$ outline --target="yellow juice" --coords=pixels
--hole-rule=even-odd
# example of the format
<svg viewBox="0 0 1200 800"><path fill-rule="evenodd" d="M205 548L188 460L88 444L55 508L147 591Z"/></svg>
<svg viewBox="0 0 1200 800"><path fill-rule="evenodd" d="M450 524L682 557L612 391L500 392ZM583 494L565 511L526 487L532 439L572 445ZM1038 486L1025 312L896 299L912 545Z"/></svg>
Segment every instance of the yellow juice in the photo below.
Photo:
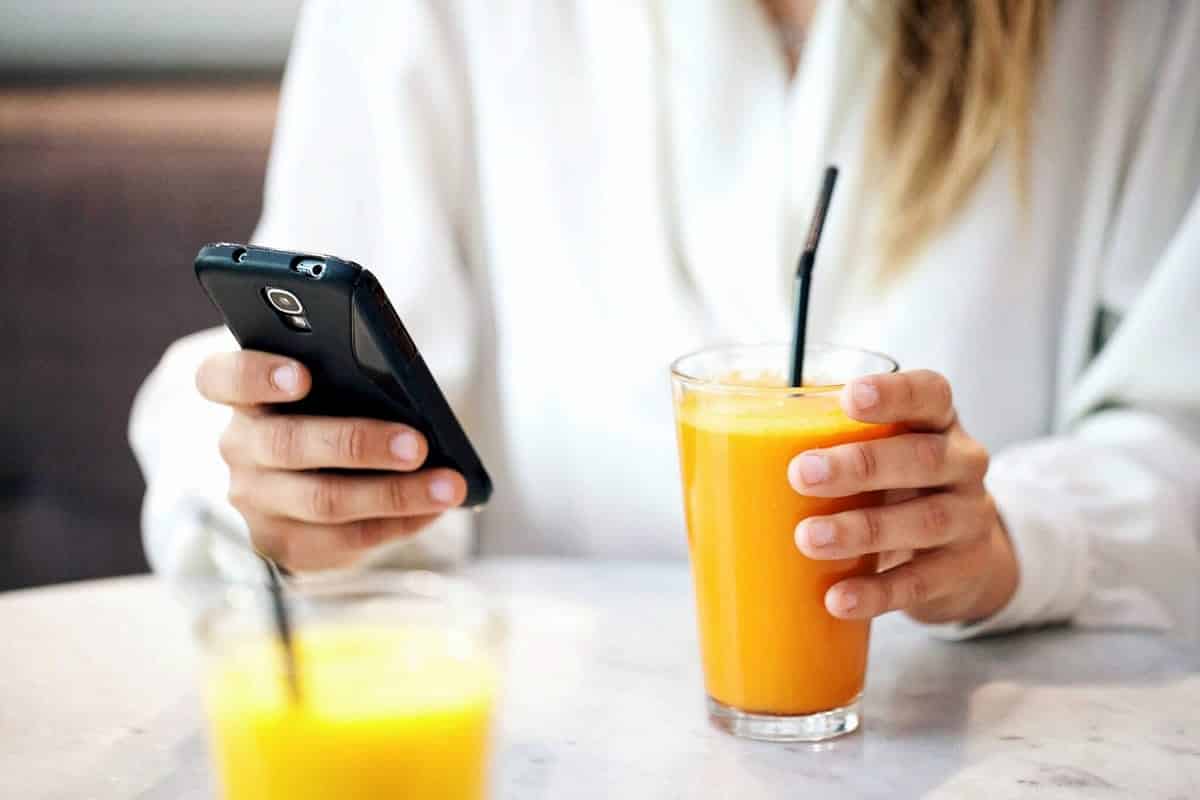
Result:
<svg viewBox="0 0 1200 800"><path fill-rule="evenodd" d="M485 797L489 729L499 676L494 661L477 643L431 627L393 627L365 624L301 629L296 638L302 701L298 706L289 698L276 642L250 639L232 643L216 658L207 681L206 696L219 779L225 800L476 800Z"/></svg>
<svg viewBox="0 0 1200 800"><path fill-rule="evenodd" d="M897 427L860 423L843 415L835 392L788 396L785 392L728 393L696 391L677 394L678 435L689 540L707 693L716 701L739 710L768 715L800 715L840 708L852 702L863 688L868 646L869 622L837 620L826 611L823 600L826 590L841 578L874 572L874 557L820 562L806 557L794 545L794 530L801 519L879 503L878 493L830 499L801 496L789 484L786 470L791 459L805 450L893 435Z"/></svg>

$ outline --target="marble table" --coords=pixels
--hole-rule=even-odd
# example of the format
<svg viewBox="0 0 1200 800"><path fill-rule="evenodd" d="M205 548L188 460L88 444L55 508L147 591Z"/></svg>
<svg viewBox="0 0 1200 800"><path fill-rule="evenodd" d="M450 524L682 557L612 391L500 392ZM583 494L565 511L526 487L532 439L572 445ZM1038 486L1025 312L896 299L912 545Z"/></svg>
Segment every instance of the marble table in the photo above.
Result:
<svg viewBox="0 0 1200 800"><path fill-rule="evenodd" d="M465 572L495 591L510 611L512 668L503 712L495 773L496 797L511 800L630 798L1114 798L1200 798L1200 648L1196 644L1138 632L1086 633L1062 628L971 643L941 643L897 615L879 621L873 639L863 731L823 746L779 745L736 740L715 730L705 720L687 570L680 564L499 560L474 565ZM0 799L188 800L213 796L196 691L196 660L184 612L161 583L144 577L83 583L0 595Z"/></svg>

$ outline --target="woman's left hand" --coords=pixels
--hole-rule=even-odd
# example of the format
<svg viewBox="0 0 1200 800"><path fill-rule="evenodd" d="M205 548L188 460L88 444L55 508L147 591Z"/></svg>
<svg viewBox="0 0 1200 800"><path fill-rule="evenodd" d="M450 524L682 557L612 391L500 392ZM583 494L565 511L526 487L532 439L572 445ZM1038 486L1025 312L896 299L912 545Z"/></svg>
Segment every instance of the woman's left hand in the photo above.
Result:
<svg viewBox="0 0 1200 800"><path fill-rule="evenodd" d="M978 620L1003 608L1015 590L1019 573L1014 552L983 480L989 463L986 449L966 433L958 422L948 381L932 371L913 371L859 378L844 388L840 405L849 416L868 423L903 423L909 432L892 437L804 452L791 461L787 476L797 492L808 496L839 497L867 491L887 490L885 505L803 520L794 532L797 547L813 559L842 559L877 553L880 557L879 574L842 580L828 590L824 603L831 614L845 619L862 619L901 609L919 621L931 623Z"/></svg>

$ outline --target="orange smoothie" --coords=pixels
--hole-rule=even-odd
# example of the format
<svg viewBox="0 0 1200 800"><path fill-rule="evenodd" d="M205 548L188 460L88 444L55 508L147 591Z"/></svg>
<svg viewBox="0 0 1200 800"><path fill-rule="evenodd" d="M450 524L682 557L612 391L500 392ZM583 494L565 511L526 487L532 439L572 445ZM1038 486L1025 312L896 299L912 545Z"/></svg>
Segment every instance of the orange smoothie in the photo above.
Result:
<svg viewBox="0 0 1200 800"><path fill-rule="evenodd" d="M804 715L846 706L862 692L867 660L869 621L839 621L826 611L823 600L826 589L844 577L874 572L875 558L817 562L804 556L794 545L794 529L801 519L879 503L878 492L833 500L800 496L787 482L789 460L805 450L888 436L898 432L895 427L854 422L840 410L836 389L799 396L770 391L757 393L687 392L677 393L678 434L689 541L696 596L700 640L707 692L714 700L738 710L765 715Z"/></svg>
<svg viewBox="0 0 1200 800"><path fill-rule="evenodd" d="M415 626L409 628L367 625L315 627L300 632L297 641L303 701L299 707L290 702L280 668L280 655L273 641L251 640L233 643L211 668L206 694L219 779L225 800L362 800L384 798L415 800L479 800L486 796L486 769L489 727L498 680L494 662L472 642L456 638L452 632Z"/></svg>

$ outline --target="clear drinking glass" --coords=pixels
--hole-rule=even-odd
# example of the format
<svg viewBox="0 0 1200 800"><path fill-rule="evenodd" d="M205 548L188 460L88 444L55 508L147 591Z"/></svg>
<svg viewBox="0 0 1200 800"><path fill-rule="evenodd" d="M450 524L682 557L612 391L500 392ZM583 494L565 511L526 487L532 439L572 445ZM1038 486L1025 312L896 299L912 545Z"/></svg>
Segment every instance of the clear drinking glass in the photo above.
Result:
<svg viewBox="0 0 1200 800"><path fill-rule="evenodd" d="M206 654L204 690L214 762L223 798L233 800L312 800L402 797L414 800L479 800L486 796L492 719L499 689L503 625L479 592L463 582L426 572L380 573L300 584L290 588L299 696L297 701L289 691L284 652L275 634L266 586L235 585L223 591L220 602L202 616L197 629Z"/></svg>
<svg viewBox="0 0 1200 800"><path fill-rule="evenodd" d="M710 718L720 727L741 737L779 741L819 741L856 730L867 661L869 621L842 621L828 614L823 601L827 588L845 577L875 572L875 557L818 562L805 556L794 546L794 529L802 519L880 503L881 492L832 499L801 496L788 484L787 467L793 457L806 450L884 437L900 432L897 426L869 424L850 419L840 409L838 395L845 382L863 375L897 371L897 363L882 354L834 346L813 346L806 349L803 389L786 386L790 349L786 344L719 347L681 357L671 367L689 544Z"/></svg>

